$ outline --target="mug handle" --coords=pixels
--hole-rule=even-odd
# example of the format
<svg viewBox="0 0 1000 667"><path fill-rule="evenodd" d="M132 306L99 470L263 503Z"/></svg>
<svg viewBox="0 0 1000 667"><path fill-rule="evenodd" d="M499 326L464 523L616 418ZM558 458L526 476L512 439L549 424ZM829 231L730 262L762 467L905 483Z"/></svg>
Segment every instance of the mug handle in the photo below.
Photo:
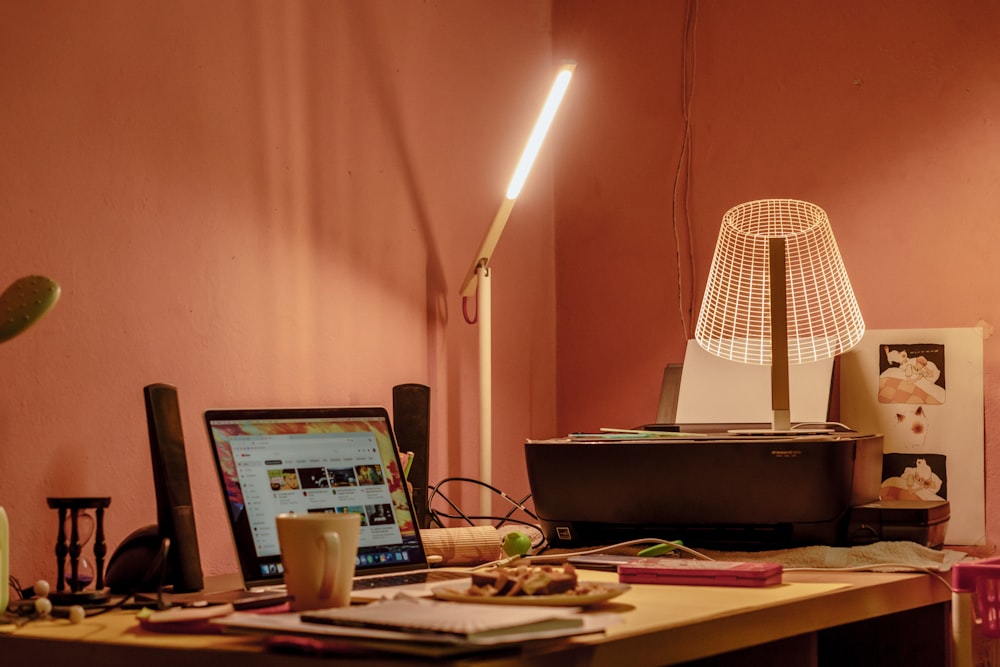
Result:
<svg viewBox="0 0 1000 667"><path fill-rule="evenodd" d="M318 598L321 600L327 600L333 597L336 574L338 567L340 551L340 543L339 534L332 532L328 532L323 534L318 540L325 553L323 560L324 565L318 591Z"/></svg>

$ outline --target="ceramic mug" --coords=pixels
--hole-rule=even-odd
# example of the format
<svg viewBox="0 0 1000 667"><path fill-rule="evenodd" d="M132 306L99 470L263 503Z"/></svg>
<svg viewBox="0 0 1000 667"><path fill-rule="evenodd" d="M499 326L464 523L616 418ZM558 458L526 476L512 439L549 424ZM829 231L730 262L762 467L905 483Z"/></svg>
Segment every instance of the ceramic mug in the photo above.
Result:
<svg viewBox="0 0 1000 667"><path fill-rule="evenodd" d="M308 513L304 514L281 514L276 517L276 525L286 585L291 609L297 611L347 606L350 602L355 564L358 547L361 518L358 513Z"/></svg>

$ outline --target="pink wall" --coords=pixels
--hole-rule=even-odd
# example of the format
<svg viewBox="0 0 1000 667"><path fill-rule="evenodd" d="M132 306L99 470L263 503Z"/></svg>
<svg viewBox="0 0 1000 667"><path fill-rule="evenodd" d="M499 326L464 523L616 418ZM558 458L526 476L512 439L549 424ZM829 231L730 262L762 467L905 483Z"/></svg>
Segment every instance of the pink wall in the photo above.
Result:
<svg viewBox="0 0 1000 667"><path fill-rule="evenodd" d="M50 275L64 287L57 309L26 334L0 347L0 436L0 503L11 517L13 573L25 582L54 574L55 513L46 507L46 496L109 495L108 542L112 547L130 531L155 519L141 387L152 382L171 382L179 391L204 568L208 574L234 571L235 563L201 415L204 408L276 405L390 404L393 384L422 381L433 388L431 479L477 472L476 329L462 322L458 286L503 192L552 75L548 2L406 2L91 0L7 3L0 24L0 155L1 286L31 272ZM495 257L497 482L515 494L527 492L519 462L524 435L554 433L555 385L551 178L547 153L529 181Z"/></svg>
<svg viewBox="0 0 1000 667"><path fill-rule="evenodd" d="M403 2L100 0L11 4L0 27L0 165L3 286L29 272L52 275L64 288L58 309L26 335L1 346L0 501L12 518L12 572L25 581L52 575L55 520L44 499L51 495L110 495L109 543L154 518L141 386L155 381L178 385L205 571L231 572L235 565L200 413L208 407L319 404L389 404L391 385L416 380L433 386L431 479L477 472L476 329L461 322L457 289L505 185L558 58L576 57L581 64L547 151L533 174L494 258L496 483L512 495L525 493L522 439L653 418L662 364L679 360L694 317L722 213L731 205L756 197L789 196L816 201L830 213L869 327L993 326L998 277L988 264L1000 188L997 63L1000 10L984 2L893 1L885 3L699 2L694 43L691 163L682 168L675 225L673 188L683 134L681 58L687 3L538 0ZM986 339L987 490L994 495L1000 470L989 449L997 438L995 389L1000 352ZM1000 516L989 523L990 543L1000 538Z"/></svg>
<svg viewBox="0 0 1000 667"><path fill-rule="evenodd" d="M691 161L682 171L675 240L671 201L684 130L681 89L683 36L687 3L631 2L623 13L616 4L557 0L553 16L556 52L575 55L581 62L572 127L556 167L556 254L558 309L558 430L639 424L654 419L663 364L683 360L684 341L691 335L722 214L734 204L757 198L792 197L816 202L828 211L869 328L984 327L987 496L996 497L1000 481L997 387L1000 353L991 334L998 318L1000 277L993 264L1000 190L1000 81L998 77L1000 6L970 0L810 3L776 0L737 3L707 0L699 1L692 51ZM1000 541L1000 517L987 502L988 542Z"/></svg>

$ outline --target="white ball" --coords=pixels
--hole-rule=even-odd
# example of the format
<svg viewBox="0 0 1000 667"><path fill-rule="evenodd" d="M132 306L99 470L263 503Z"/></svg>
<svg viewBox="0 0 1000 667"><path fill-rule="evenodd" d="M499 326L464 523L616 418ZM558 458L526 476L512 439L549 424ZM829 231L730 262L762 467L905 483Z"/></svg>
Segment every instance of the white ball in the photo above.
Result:
<svg viewBox="0 0 1000 667"><path fill-rule="evenodd" d="M34 605L37 613L42 616L47 616L52 610L52 603L48 598L40 597L35 600Z"/></svg>
<svg viewBox="0 0 1000 667"><path fill-rule="evenodd" d="M71 605L68 610L68 615L69 621L73 624L81 623L86 617L86 613L83 607L79 605Z"/></svg>
<svg viewBox="0 0 1000 667"><path fill-rule="evenodd" d="M40 579L34 583L32 588L35 594L40 597L47 597L50 591L50 585L45 579Z"/></svg>

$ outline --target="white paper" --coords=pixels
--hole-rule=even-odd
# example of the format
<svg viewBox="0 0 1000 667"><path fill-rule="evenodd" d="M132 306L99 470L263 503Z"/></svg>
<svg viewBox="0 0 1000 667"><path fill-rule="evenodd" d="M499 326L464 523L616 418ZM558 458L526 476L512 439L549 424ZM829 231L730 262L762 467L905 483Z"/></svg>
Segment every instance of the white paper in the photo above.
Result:
<svg viewBox="0 0 1000 667"><path fill-rule="evenodd" d="M230 615L211 620L215 624L232 629L270 633L286 633L337 637L364 640L387 640L391 642L487 646L521 643L525 641L604 632L607 628L622 622L621 615L614 613L582 614L583 625L575 628L565 628L541 632L517 633L481 638L471 643L459 638L426 633L331 625L303 622L299 613L258 614L246 612L236 612ZM561 608L559 613L566 613L567 609Z"/></svg>
<svg viewBox="0 0 1000 667"><path fill-rule="evenodd" d="M980 328L950 328L944 329L869 330L857 347L843 356L841 370L841 420L855 429L883 434L884 442L883 498L922 499L944 498L950 502L951 514L945 542L952 545L980 545L985 543L983 340Z"/></svg>
<svg viewBox="0 0 1000 667"><path fill-rule="evenodd" d="M683 366L675 420L678 424L771 423L773 415L771 404L770 367L735 362L716 357L699 346L695 340L689 340ZM827 360L806 364L797 364L789 367L790 408L792 423L827 422L831 387L833 358Z"/></svg>

